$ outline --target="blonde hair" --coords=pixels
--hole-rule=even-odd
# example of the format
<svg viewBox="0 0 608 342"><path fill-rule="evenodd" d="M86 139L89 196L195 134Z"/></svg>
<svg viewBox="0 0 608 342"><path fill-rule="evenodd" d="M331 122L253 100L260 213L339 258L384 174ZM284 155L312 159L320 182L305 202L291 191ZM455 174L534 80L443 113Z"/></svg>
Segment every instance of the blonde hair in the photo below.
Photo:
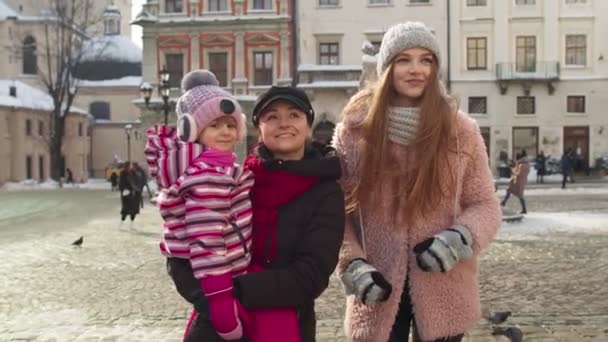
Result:
<svg viewBox="0 0 608 342"><path fill-rule="evenodd" d="M358 147L359 155L358 174L350 191L347 195L347 212L352 212L359 207L368 207L388 195L382 193L378 180L386 180L390 186L391 192L390 216L394 219L400 215L407 219L422 216L436 205L445 193L440 180L442 164L447 159L457 107L456 103L445 91L439 80L436 55L434 61L428 83L421 98L418 130L414 142L409 146L413 149L415 166L402 165L391 152L389 141L386 133L387 115L390 103L388 99L397 95L393 87L393 65L392 62L372 88L361 91L353 97L344 110L344 115L353 112L367 111L367 115L361 125L362 137Z"/></svg>

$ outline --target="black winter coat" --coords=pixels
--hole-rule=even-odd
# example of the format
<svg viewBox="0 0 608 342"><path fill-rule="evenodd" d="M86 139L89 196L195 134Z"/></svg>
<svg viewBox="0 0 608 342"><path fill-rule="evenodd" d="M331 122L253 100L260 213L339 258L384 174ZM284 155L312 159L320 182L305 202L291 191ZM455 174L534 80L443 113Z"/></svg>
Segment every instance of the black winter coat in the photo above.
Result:
<svg viewBox="0 0 608 342"><path fill-rule="evenodd" d="M344 195L337 182L341 175L341 165L332 148L308 145L306 149L304 159L296 161L276 161L265 147L260 146L254 153L263 160L268 170L280 170L307 176L319 177L321 181L287 205L279 209L279 218L277 242L278 255L272 263L264 265L265 271L242 275L234 278L235 297L247 308L297 307L302 342L315 342L316 322L314 307L314 302L328 286L330 277L336 267L339 251L343 238L345 214ZM170 259L168 264L169 272L181 294L192 303L200 294L199 284L193 277L188 263ZM183 275L189 270L189 275Z"/></svg>

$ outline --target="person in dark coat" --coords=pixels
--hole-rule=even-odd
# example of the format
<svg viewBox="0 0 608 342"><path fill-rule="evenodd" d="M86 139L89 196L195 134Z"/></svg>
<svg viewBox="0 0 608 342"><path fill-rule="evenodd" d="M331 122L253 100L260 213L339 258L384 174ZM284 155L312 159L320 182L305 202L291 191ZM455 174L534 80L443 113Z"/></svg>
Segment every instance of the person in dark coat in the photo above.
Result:
<svg viewBox="0 0 608 342"><path fill-rule="evenodd" d="M252 201L254 238L252 248L252 261L261 271L241 275L234 278L234 296L249 312L269 308L290 307L296 309L301 342L312 342L316 340L316 323L314 302L328 286L330 277L336 266L344 232L345 214L344 195L338 183L341 173L341 164L333 148L307 142L314 116L314 112L308 98L302 90L292 87L274 87L259 97L253 111L253 121L261 140L244 163L254 174L255 180L250 196ZM189 262L178 259L168 263L168 270L178 290L200 313L186 337L185 341L196 341L190 336L201 335L196 331L209 331L209 319L198 283L192 276L192 271ZM266 338L251 339L248 341L271 341L272 331L277 328L272 321L256 321L256 327ZM205 341L222 341L215 337L206 335Z"/></svg>
<svg viewBox="0 0 608 342"><path fill-rule="evenodd" d="M118 183L118 176L116 172L112 172L111 176L110 177L111 186L111 190L113 193L116 189L117 191Z"/></svg>
<svg viewBox="0 0 608 342"><path fill-rule="evenodd" d="M563 177L562 180L562 189L566 189L566 183L569 176L571 181L573 184L575 181L573 176L574 168L574 161L573 150L568 147L562 156L561 161L561 169Z"/></svg>
<svg viewBox="0 0 608 342"><path fill-rule="evenodd" d="M67 178L66 179L66 183L72 184L73 186L74 182L73 173L71 169L69 168L67 168L66 171Z"/></svg>
<svg viewBox="0 0 608 342"><path fill-rule="evenodd" d="M122 171L119 178L119 190L121 197L121 227L127 216L131 218L131 223L130 227L132 228L134 220L140 209L140 205L137 182L135 174L131 163L127 162Z"/></svg>
<svg viewBox="0 0 608 342"><path fill-rule="evenodd" d="M546 173L546 158L543 151L540 151L535 160L535 168L537 172L536 182L539 183L544 183L544 176Z"/></svg>
<svg viewBox="0 0 608 342"><path fill-rule="evenodd" d="M136 161L133 164L133 172L135 177L137 189L137 193L139 196L138 201L139 199L140 206L143 210L143 189L146 187L150 198L152 197L150 190L147 183L147 177L146 173L140 165Z"/></svg>

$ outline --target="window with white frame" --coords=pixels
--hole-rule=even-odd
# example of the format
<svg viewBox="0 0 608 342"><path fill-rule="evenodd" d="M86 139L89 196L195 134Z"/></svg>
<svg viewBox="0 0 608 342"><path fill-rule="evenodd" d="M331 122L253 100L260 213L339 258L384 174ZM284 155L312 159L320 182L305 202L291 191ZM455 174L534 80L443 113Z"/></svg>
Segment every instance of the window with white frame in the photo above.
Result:
<svg viewBox="0 0 608 342"><path fill-rule="evenodd" d="M566 35L565 60L565 64L568 65L586 66L586 35L577 34L575 35Z"/></svg>
<svg viewBox="0 0 608 342"><path fill-rule="evenodd" d="M585 113L585 96L581 96L577 95L578 96L567 96L567 112L570 113Z"/></svg>
<svg viewBox="0 0 608 342"><path fill-rule="evenodd" d="M536 69L536 36L517 36L516 39L516 71L521 72L534 72Z"/></svg>
<svg viewBox="0 0 608 342"><path fill-rule="evenodd" d="M33 75L37 74L37 62L36 43L35 39L31 36L27 36L23 42L22 53L23 57L22 72L24 74Z"/></svg>
<svg viewBox="0 0 608 342"><path fill-rule="evenodd" d="M228 11L228 3L227 5L228 0L207 0L208 4L207 8L208 12L224 12Z"/></svg>
<svg viewBox="0 0 608 342"><path fill-rule="evenodd" d="M469 6L485 6L487 5L487 1L485 0L467 0L466 5Z"/></svg>
<svg viewBox="0 0 608 342"><path fill-rule="evenodd" d="M184 7L183 5L184 1L182 0L165 0L165 12L168 13L179 13L183 12Z"/></svg>
<svg viewBox="0 0 608 342"><path fill-rule="evenodd" d="M228 83L228 53L224 52L214 52L209 54L209 69L216 77L221 87L226 87Z"/></svg>
<svg viewBox="0 0 608 342"><path fill-rule="evenodd" d="M536 2L536 0L516 0L516 5L534 5Z"/></svg>
<svg viewBox="0 0 608 342"><path fill-rule="evenodd" d="M319 6L338 6L338 0L319 0Z"/></svg>
<svg viewBox="0 0 608 342"><path fill-rule="evenodd" d="M517 99L517 114L535 114L535 97L531 96L518 96Z"/></svg>
<svg viewBox="0 0 608 342"><path fill-rule="evenodd" d="M467 70L483 70L487 69L487 39L484 37L471 37L467 39Z"/></svg>
<svg viewBox="0 0 608 342"><path fill-rule="evenodd" d="M339 65L339 43L331 42L333 43L319 43L319 64L324 65Z"/></svg>
<svg viewBox="0 0 608 342"><path fill-rule="evenodd" d="M386 5L390 4L390 0L368 0L368 5Z"/></svg>
<svg viewBox="0 0 608 342"><path fill-rule="evenodd" d="M486 114L487 112L487 97L483 96L479 96L477 97L469 97L468 100L468 112L472 114Z"/></svg>
<svg viewBox="0 0 608 342"><path fill-rule="evenodd" d="M254 52L254 85L273 85L273 53L269 51Z"/></svg>
<svg viewBox="0 0 608 342"><path fill-rule="evenodd" d="M272 10L272 0L253 0L252 7L252 9L257 10Z"/></svg>

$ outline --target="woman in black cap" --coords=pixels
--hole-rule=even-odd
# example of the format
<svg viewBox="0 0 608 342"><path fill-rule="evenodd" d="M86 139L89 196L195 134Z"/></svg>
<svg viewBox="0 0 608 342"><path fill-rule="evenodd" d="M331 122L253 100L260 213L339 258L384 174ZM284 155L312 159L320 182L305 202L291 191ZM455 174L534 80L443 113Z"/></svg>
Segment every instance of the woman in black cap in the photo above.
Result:
<svg viewBox="0 0 608 342"><path fill-rule="evenodd" d="M302 90L292 87L274 87L260 96L254 108L252 118L259 135L259 143L244 163L254 173L255 183L250 195L253 207L253 221L252 272L234 278L234 295L250 314L251 322L255 327L254 338L248 336L250 341L276 341L275 333L283 327L271 318L259 314L270 308L293 308L297 314L296 337L284 342L315 341L316 322L313 302L327 288L330 276L335 269L343 236L345 209L343 193L338 183L341 173L341 165L332 148L318 146L310 142L311 129L314 118L314 111L307 96ZM196 322L191 333L196 333ZM191 291L201 291L195 287Z"/></svg>

